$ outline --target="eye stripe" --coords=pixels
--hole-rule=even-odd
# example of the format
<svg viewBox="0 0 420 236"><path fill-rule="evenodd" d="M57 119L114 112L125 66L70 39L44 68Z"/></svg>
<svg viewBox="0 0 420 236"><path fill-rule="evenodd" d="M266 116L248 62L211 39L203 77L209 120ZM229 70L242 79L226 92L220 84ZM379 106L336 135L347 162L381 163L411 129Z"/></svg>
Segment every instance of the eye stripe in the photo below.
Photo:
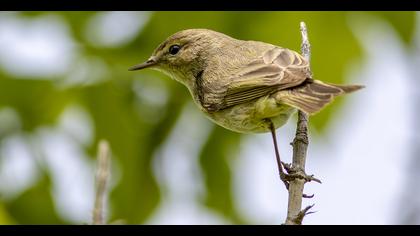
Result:
<svg viewBox="0 0 420 236"><path fill-rule="evenodd" d="M162 50L164 47L165 49L165 47L167 43L168 42L165 42L159 46L157 50L158 51Z"/></svg>

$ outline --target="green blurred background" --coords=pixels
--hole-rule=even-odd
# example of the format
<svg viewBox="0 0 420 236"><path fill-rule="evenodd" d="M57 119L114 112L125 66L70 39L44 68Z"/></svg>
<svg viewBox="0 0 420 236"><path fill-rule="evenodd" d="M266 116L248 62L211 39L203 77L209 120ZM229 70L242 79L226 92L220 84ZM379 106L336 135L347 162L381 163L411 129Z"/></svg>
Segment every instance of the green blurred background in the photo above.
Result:
<svg viewBox="0 0 420 236"><path fill-rule="evenodd" d="M87 185L78 192L72 193L84 207L75 209L90 209L93 201L93 172L98 141L102 139L108 140L112 150L112 177L107 209L108 223L141 224L147 222L164 200L167 191L164 185L159 184L159 161L154 160L168 140L181 116L191 105L190 95L184 87L159 72L148 70L137 72L126 71L129 67L145 60L159 43L175 32L189 28L206 28L222 32L236 38L263 41L299 51L301 41L299 27L300 20L306 22L312 47L312 69L315 77L327 82L345 83L345 75L350 65L364 60L364 53L349 25L349 14L354 17L363 16L363 20L375 19L391 25L407 49L412 48L416 19L416 12L1 12L0 17L0 42L13 42L24 45L19 49L22 54L28 53L28 60L21 62L13 53L12 46L2 47L0 55L0 169L3 177L0 190L0 224L90 224L91 211L80 213L66 213L66 209L61 209L57 199L66 197L62 189L71 191L79 186L59 185L81 178ZM214 125L207 121L186 123L194 129L207 131L196 137L182 137L182 140L199 139L200 144L194 148L203 182L199 203L204 208L222 217L227 223L240 224L256 223L242 215L234 201L231 160L240 158L239 153L241 140L248 135L237 134ZM317 133L312 139L322 139L330 123L347 102L341 98L310 120L311 130ZM85 171L75 168L67 180L59 181L58 173L65 167L51 160L55 154L57 159L64 153L78 157ZM32 167L23 167L5 177L11 161L18 153L5 150L9 143L14 143L30 160ZM49 53L48 45L61 42L59 52ZM29 180L22 184L17 180L23 171ZM53 63L42 64L43 56L53 59ZM191 112L200 117L198 109L193 108ZM267 150L267 155L273 155L272 150ZM70 147L65 146L66 141L71 143ZM20 41L14 41L17 34Z"/></svg>

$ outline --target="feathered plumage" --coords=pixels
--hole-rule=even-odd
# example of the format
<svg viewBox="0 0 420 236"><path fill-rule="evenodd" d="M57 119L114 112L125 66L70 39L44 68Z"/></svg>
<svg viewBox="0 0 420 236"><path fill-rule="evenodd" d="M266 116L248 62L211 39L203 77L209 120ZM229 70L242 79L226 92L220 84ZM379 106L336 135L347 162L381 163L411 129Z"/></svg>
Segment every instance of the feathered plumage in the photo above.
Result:
<svg viewBox="0 0 420 236"><path fill-rule="evenodd" d="M190 29L176 33L160 44L147 62L132 68L139 69L150 67L162 70L187 87L191 93L196 103L205 114L216 123L226 128L239 132L265 132L270 131L266 121L268 117L274 124L276 128L284 124L296 108L309 114L313 114L321 110L337 96L358 90L364 87L359 85L336 85L314 80L310 74L308 61L295 51L262 42L237 40L221 33L204 29ZM175 44L181 49L175 55L171 55L169 48Z"/></svg>

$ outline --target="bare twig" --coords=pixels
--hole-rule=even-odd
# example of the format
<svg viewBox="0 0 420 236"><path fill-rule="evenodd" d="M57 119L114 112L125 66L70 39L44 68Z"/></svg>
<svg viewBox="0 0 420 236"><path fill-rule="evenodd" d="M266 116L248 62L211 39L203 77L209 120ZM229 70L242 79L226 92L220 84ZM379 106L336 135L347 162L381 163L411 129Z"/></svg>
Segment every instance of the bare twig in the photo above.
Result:
<svg viewBox="0 0 420 236"><path fill-rule="evenodd" d="M100 225L105 224L104 217L104 205L107 191L106 190L107 183L110 173L109 167L110 165L110 150L108 142L105 140L101 140L98 145L97 168L96 177L95 182L96 180L96 188L95 203L93 213L93 218L92 223L95 225Z"/></svg>
<svg viewBox="0 0 420 236"><path fill-rule="evenodd" d="M288 208L287 218L285 224L301 224L305 215L312 213L308 211L313 205L301 210L303 197L310 198L314 195L307 195L303 193L304 186L305 182L314 181L321 183L322 182L311 175L309 177L305 172L305 166L307 149L309 141L308 140L308 115L302 111L298 111L298 117L296 134L292 144L293 148L293 158L292 165L287 165L286 169L289 174L294 177L290 182ZM302 54L309 63L310 59L310 46L307 33L307 29L305 23L301 21L300 25L300 29L302 36L302 43L301 48Z"/></svg>

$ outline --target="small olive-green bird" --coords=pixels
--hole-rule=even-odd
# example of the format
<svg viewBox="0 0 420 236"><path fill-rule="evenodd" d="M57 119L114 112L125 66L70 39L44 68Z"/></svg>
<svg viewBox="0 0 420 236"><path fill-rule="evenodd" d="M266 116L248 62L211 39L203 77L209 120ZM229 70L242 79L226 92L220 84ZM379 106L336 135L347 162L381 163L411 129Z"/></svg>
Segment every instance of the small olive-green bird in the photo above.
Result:
<svg viewBox="0 0 420 236"><path fill-rule="evenodd" d="M310 115L315 114L328 104L337 96L358 90L364 86L357 85L338 85L322 82L311 77L308 61L297 52L274 45L262 42L238 40L221 33L205 29L189 29L175 33L160 44L146 62L133 66L128 70L138 70L146 68L156 69L165 73L188 88L195 103L203 113L215 123L229 130L242 133L252 133L271 132L276 146L275 129L284 125L293 113L298 109ZM279 174L283 174L282 167Z"/></svg>

